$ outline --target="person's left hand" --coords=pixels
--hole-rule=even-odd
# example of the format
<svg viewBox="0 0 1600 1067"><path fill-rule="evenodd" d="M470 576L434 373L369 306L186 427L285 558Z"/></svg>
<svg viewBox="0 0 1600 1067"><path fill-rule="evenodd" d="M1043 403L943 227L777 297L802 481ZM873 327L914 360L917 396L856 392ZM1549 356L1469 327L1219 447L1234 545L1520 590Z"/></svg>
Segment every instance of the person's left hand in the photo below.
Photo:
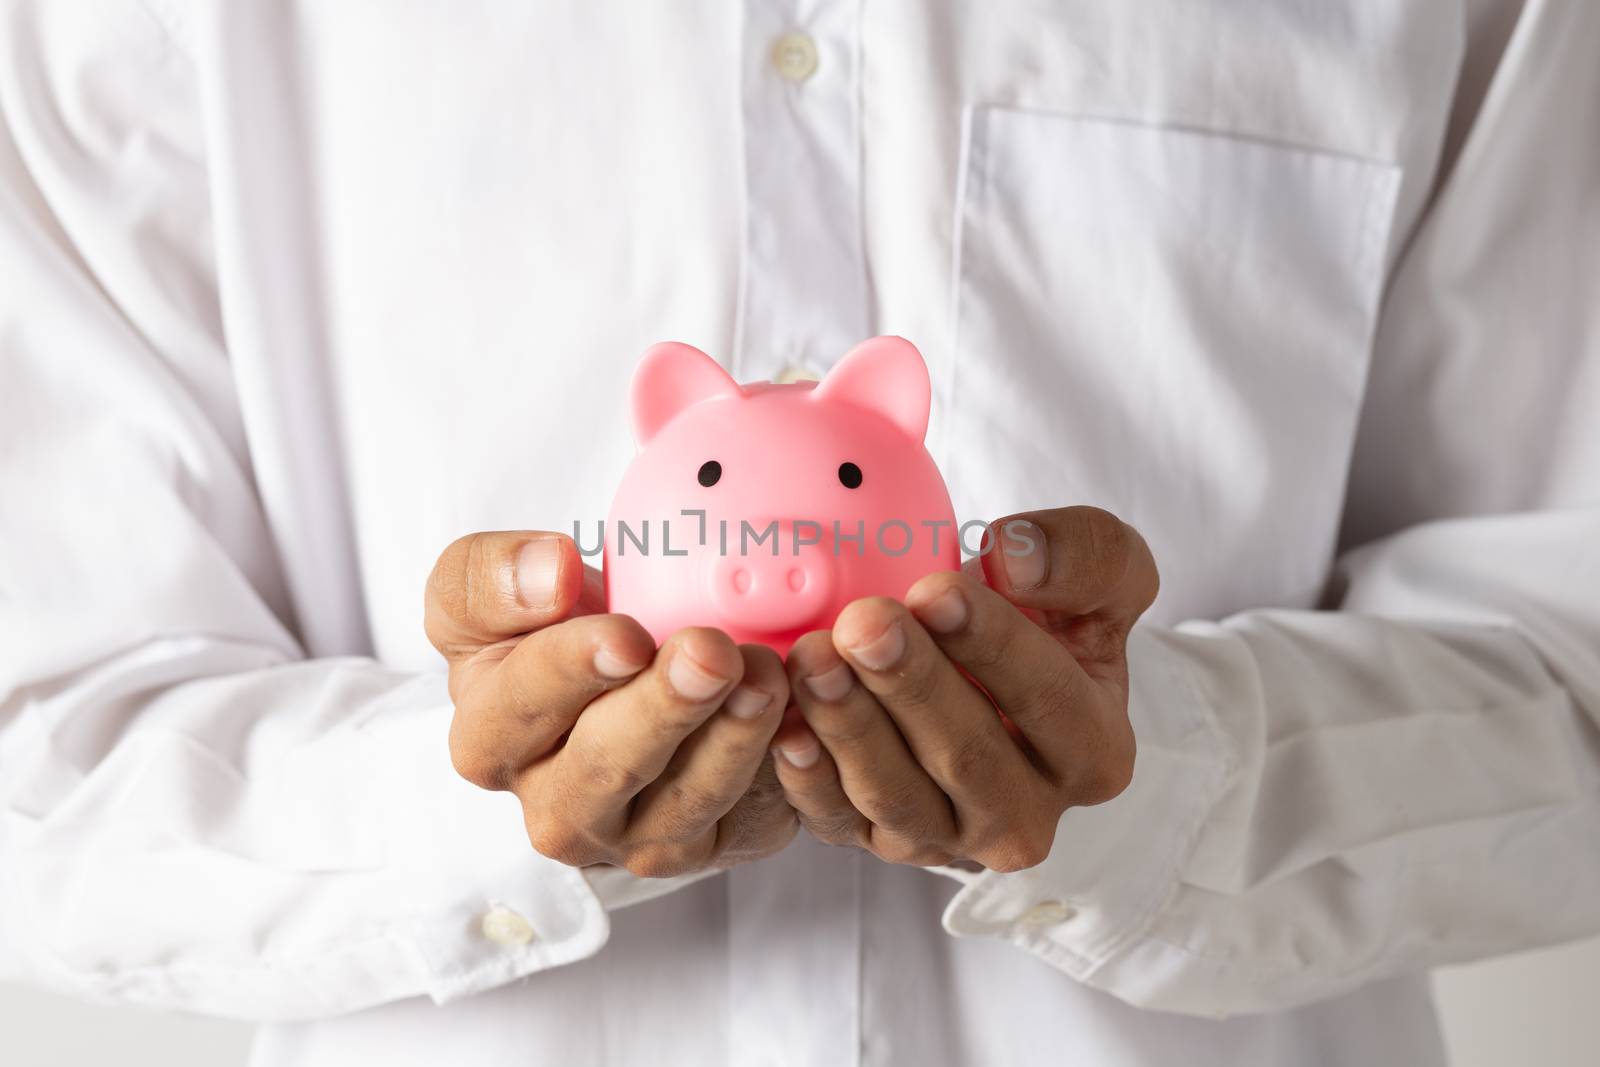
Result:
<svg viewBox="0 0 1600 1067"><path fill-rule="evenodd" d="M1014 515L994 524L995 547L961 572L932 573L911 588L904 605L889 598L867 598L848 605L831 630L807 634L792 648L787 661L795 705L773 742L779 779L802 822L819 840L865 848L885 861L923 866L973 862L991 870L1012 871L1036 865L1048 856L1061 815L1068 807L1101 803L1120 794L1131 781L1136 746L1127 711L1126 635L1158 591L1158 572L1146 543L1133 528L1098 508L1076 507ZM1028 538L1037 543L1026 555L1017 553Z"/></svg>

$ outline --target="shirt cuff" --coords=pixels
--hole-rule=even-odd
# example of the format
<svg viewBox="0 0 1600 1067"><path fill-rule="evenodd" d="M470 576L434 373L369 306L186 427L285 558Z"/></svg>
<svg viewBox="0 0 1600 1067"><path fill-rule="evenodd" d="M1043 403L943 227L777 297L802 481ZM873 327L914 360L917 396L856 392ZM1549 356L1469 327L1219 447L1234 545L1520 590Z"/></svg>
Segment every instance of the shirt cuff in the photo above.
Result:
<svg viewBox="0 0 1600 1067"><path fill-rule="evenodd" d="M589 887L598 898L607 912L613 912L655 899L721 873L720 869L712 868L670 878L641 878L620 867L608 865L597 865L581 869Z"/></svg>
<svg viewBox="0 0 1600 1067"><path fill-rule="evenodd" d="M966 883L946 908L942 925L954 936L989 936L1017 945L1083 981L1133 948L1176 893L1180 873L1229 778L1226 748L1197 682L1165 632L1141 627L1131 633L1128 651L1130 674L1129 710L1139 745L1131 786L1115 799L1097 806L1071 809L1063 816L1051 853L1044 863L1025 871L973 873L940 867L936 871Z"/></svg>
<svg viewBox="0 0 1600 1067"><path fill-rule="evenodd" d="M461 779L451 767L447 739L450 705L443 676L428 674L407 685L365 723L361 731L380 747L374 762L390 780L382 787L395 802L388 811L384 864L390 884L402 885L406 905L388 935L412 963L409 984L441 1004L505 984L525 975L592 956L608 941L610 928L605 902L582 872L539 855L529 844L519 802L510 794L487 792Z"/></svg>

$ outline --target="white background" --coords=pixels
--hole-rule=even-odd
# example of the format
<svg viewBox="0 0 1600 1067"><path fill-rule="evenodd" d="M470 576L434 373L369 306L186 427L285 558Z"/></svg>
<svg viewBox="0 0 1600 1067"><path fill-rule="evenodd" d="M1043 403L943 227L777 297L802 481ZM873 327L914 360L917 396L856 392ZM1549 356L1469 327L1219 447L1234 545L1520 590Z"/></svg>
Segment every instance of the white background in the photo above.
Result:
<svg viewBox="0 0 1600 1067"><path fill-rule="evenodd" d="M1600 939L1580 944L1442 972L1437 981L1440 1005L1455 1067L1593 1067L1600 1059ZM87 1006L27 989L0 985L0 1063L13 1067L242 1067L247 1055L250 1028L242 1025L184 1018L133 1009Z"/></svg>

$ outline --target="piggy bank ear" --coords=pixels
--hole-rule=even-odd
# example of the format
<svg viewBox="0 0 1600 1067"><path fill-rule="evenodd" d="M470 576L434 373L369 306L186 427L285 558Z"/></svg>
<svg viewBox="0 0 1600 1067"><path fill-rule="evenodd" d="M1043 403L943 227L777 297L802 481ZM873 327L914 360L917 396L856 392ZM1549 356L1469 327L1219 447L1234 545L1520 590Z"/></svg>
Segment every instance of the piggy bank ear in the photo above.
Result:
<svg viewBox="0 0 1600 1067"><path fill-rule="evenodd" d="M856 345L826 375L812 395L819 400L836 400L872 410L886 418L919 445L924 439L930 414L931 390L927 368L918 350L904 338L888 335L873 338Z"/></svg>
<svg viewBox="0 0 1600 1067"><path fill-rule="evenodd" d="M695 347L677 342L663 342L651 346L644 354L633 376L630 393L631 422L636 442L642 447L683 410L703 400L718 396L740 395L741 389L728 373L710 357Z"/></svg>

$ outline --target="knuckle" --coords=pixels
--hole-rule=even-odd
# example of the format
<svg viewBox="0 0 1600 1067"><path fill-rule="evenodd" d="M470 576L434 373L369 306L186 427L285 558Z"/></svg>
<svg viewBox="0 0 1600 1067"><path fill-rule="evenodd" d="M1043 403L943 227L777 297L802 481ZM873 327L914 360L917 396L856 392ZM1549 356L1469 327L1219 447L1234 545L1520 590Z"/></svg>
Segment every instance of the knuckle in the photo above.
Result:
<svg viewBox="0 0 1600 1067"><path fill-rule="evenodd" d="M778 812L793 813L787 801L783 785L778 777L774 759L769 756L758 765L750 785L739 799L735 811Z"/></svg>
<svg viewBox="0 0 1600 1067"><path fill-rule="evenodd" d="M851 813L815 813L801 815L801 820L810 834L815 838L825 844L841 846L863 846L866 842L858 819Z"/></svg>
<svg viewBox="0 0 1600 1067"><path fill-rule="evenodd" d="M528 831L529 841L536 852L550 859L568 866L581 866L591 861L592 850L585 836L575 828L561 823L548 820L529 824Z"/></svg>
<svg viewBox="0 0 1600 1067"><path fill-rule="evenodd" d="M1094 662L1107 665L1115 664L1125 659L1127 638L1133 620L1118 619L1114 620L1084 620L1088 624L1071 630L1078 651L1081 656Z"/></svg>
<svg viewBox="0 0 1600 1067"><path fill-rule="evenodd" d="M1152 605L1159 592L1161 581L1158 565L1146 539L1133 526L1125 526L1130 545L1130 567L1137 582L1138 595L1137 599L1139 615Z"/></svg>
<svg viewBox="0 0 1600 1067"><path fill-rule="evenodd" d="M522 663L505 663L497 680L502 692L493 700L499 713L505 715L508 719L524 726L536 727L544 721L548 714L533 690L531 672L521 669Z"/></svg>
<svg viewBox="0 0 1600 1067"><path fill-rule="evenodd" d="M1095 507L1083 507L1078 513L1079 528L1088 558L1095 561L1122 562L1128 558L1132 544L1131 529L1111 512Z"/></svg>
<svg viewBox="0 0 1600 1067"><path fill-rule="evenodd" d="M861 749L869 743L875 732L873 723L864 715L845 709L834 709L825 711L819 709L806 717L807 724L829 750L845 753Z"/></svg>
<svg viewBox="0 0 1600 1067"><path fill-rule="evenodd" d="M980 675L995 676L1008 676L1014 674L1027 674L1015 670L1014 665L1017 652L1016 641L1001 639L1004 633L997 633L991 628L986 633L979 628L985 626L981 617L983 613L978 613L971 626L970 635L975 638L962 645L959 657L962 665L969 670Z"/></svg>
<svg viewBox="0 0 1600 1067"><path fill-rule="evenodd" d="M425 586L425 598L442 616L458 622L466 617L466 566L471 543L478 535L470 534L453 541L441 554L430 573Z"/></svg>
<svg viewBox="0 0 1600 1067"><path fill-rule="evenodd" d="M638 846L628 852L622 865L636 877L656 879L674 877L698 869L699 865L684 849L675 845L662 843L651 843Z"/></svg>
<svg viewBox="0 0 1600 1067"><path fill-rule="evenodd" d="M757 839L752 839L721 850L705 865L725 870L771 857L786 848L798 833L800 826L799 820L791 819L782 828L782 832Z"/></svg>
<svg viewBox="0 0 1600 1067"><path fill-rule="evenodd" d="M1105 745L1090 764L1074 790L1074 802L1079 805L1090 806L1107 802L1122 794L1132 784L1136 762L1136 745L1130 736L1127 740Z"/></svg>
<svg viewBox="0 0 1600 1067"><path fill-rule="evenodd" d="M890 699L905 710L929 709L939 706L943 694L939 674L930 668L931 663L913 663L897 680L890 692Z"/></svg>
<svg viewBox="0 0 1600 1067"><path fill-rule="evenodd" d="M670 744L674 747L700 731L719 707L717 703L695 704L674 696L663 700L650 700L641 707L640 744L652 748Z"/></svg>
<svg viewBox="0 0 1600 1067"><path fill-rule="evenodd" d="M664 816L667 837L673 840L684 840L698 836L725 814L736 799L716 790L674 784L669 790Z"/></svg>
<svg viewBox="0 0 1600 1067"><path fill-rule="evenodd" d="M1063 580L1081 596L1092 598L1120 581L1128 568L1134 536L1132 529L1111 513L1095 507L1070 508L1066 524L1066 537L1062 548L1072 564Z"/></svg>
<svg viewBox="0 0 1600 1067"><path fill-rule="evenodd" d="M477 580L484 570L488 556L487 539L481 534L474 533L465 537L464 558L461 570L462 588L466 611L472 614L477 599L482 595L481 583Z"/></svg>
<svg viewBox="0 0 1600 1067"><path fill-rule="evenodd" d="M951 857L947 850L923 840L895 834L891 835L874 835L871 851L882 861L896 865L926 867L941 865L948 862Z"/></svg>
<svg viewBox="0 0 1600 1067"><path fill-rule="evenodd" d="M1044 830L1013 830L998 837L975 854L975 858L990 870L1003 873L1011 873L1032 868L1044 862L1049 856L1054 837L1054 826Z"/></svg>
<svg viewBox="0 0 1600 1067"><path fill-rule="evenodd" d="M997 754L991 740L979 732L972 732L962 737L943 754L941 760L942 768L949 780L956 782L974 782L992 778Z"/></svg>
<svg viewBox="0 0 1600 1067"><path fill-rule="evenodd" d="M501 760L478 747L461 742L452 734L449 746L452 765L458 775L470 783L486 790L500 791L506 788L507 772Z"/></svg>
<svg viewBox="0 0 1600 1067"><path fill-rule="evenodd" d="M1065 664L1057 663L1046 669L1018 673L1020 691L1012 710L1027 713L1030 722L1049 725L1053 720L1059 728L1065 720L1054 718L1072 707L1077 697L1077 673Z"/></svg>
<svg viewBox="0 0 1600 1067"><path fill-rule="evenodd" d="M917 865L912 862L913 857L920 849L897 837L881 837L876 834L870 848L871 853L884 862L896 865Z"/></svg>
<svg viewBox="0 0 1600 1067"><path fill-rule="evenodd" d="M656 734L678 737L688 735L703 725L719 705L716 701L696 702L674 693L666 699L653 703L650 707L648 720L652 725Z"/></svg>
<svg viewBox="0 0 1600 1067"><path fill-rule="evenodd" d="M893 828L897 835L918 840L932 839L938 833L940 821L938 813L930 810L924 798L913 782L898 782L874 796L871 801L873 821L880 826Z"/></svg>
<svg viewBox="0 0 1600 1067"><path fill-rule="evenodd" d="M572 787L587 792L609 795L638 793L649 782L639 769L602 747L592 746L582 749L580 756L580 774Z"/></svg>
<svg viewBox="0 0 1600 1067"><path fill-rule="evenodd" d="M788 805L749 804L742 802L719 821L715 864L720 867L728 867L775 854L791 841L800 828L799 818Z"/></svg>
<svg viewBox="0 0 1600 1067"><path fill-rule="evenodd" d="M454 595L458 613L454 617L464 621L471 620L479 614L489 593L484 578L493 564L489 538L480 533L473 533L463 539L462 559L457 577L457 589Z"/></svg>

